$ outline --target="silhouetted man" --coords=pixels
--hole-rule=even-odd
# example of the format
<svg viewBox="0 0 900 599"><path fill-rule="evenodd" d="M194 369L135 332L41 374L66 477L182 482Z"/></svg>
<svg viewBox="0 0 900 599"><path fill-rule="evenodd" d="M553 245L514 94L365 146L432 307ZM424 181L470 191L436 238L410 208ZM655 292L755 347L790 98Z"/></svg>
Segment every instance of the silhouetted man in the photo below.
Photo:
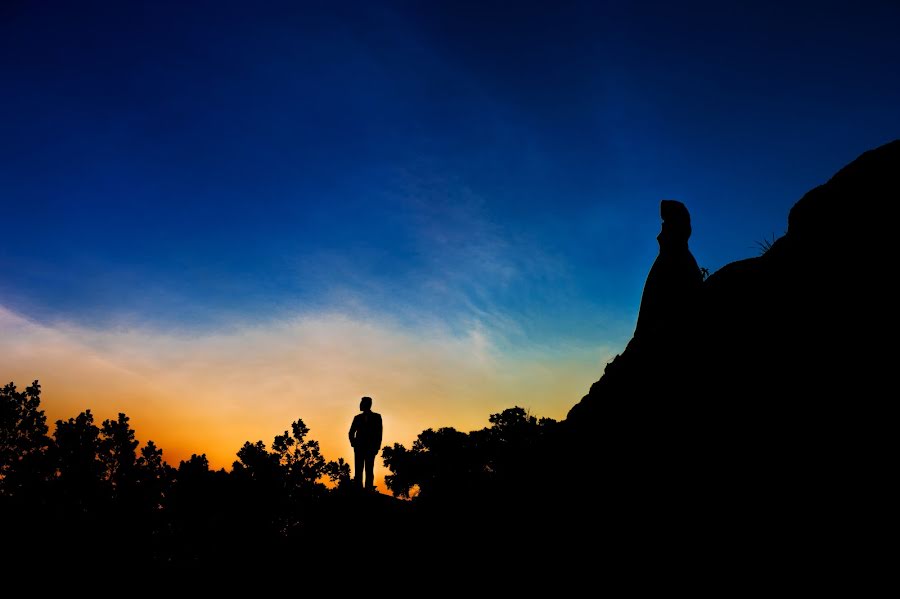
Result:
<svg viewBox="0 0 900 599"><path fill-rule="evenodd" d="M380 414L371 411L372 401L371 397L362 397L360 403L361 413L354 417L349 433L350 442L355 452L355 483L361 488L363 468L367 477L365 486L367 490L374 490L374 479L373 474L375 458L380 450L382 439L382 420Z"/></svg>

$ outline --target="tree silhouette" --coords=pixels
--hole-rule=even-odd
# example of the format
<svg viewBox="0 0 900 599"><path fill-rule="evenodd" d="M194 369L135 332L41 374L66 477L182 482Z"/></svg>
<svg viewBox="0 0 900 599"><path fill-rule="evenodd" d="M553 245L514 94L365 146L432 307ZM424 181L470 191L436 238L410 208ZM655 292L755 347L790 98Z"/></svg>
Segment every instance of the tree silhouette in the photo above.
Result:
<svg viewBox="0 0 900 599"><path fill-rule="evenodd" d="M267 451L265 443L261 440L254 443L246 442L237 453L238 461L233 462L232 469L235 476L246 480L250 480L260 483L270 483L278 478L280 464L276 453L271 453Z"/></svg>
<svg viewBox="0 0 900 599"><path fill-rule="evenodd" d="M322 456L318 441L308 439L309 429L301 419L292 423L291 430L275 437L270 452L262 441L246 442L237 453L238 460L233 463L232 477L242 504L250 508L243 512L244 519L252 522L246 526L284 536L295 535L306 526L310 510L327 495L328 490L321 480L326 477L340 486L349 482L350 468L342 459L335 462L329 462Z"/></svg>
<svg viewBox="0 0 900 599"><path fill-rule="evenodd" d="M303 492L314 487L322 477L327 475L326 467L327 463L321 453L318 441L306 439L309 429L302 420L296 420L291 426L292 435L288 435L287 431L282 435L275 436L272 446L273 452L277 457L278 462L286 474L289 486L295 491Z"/></svg>
<svg viewBox="0 0 900 599"><path fill-rule="evenodd" d="M342 488L349 487L351 483L351 474L350 465L345 462L343 458L338 458L338 461L330 461L325 464L323 471L324 475L327 476L332 483L336 484L337 488Z"/></svg>
<svg viewBox="0 0 900 599"><path fill-rule="evenodd" d="M94 425L94 419L91 410L86 410L74 418L70 418L66 421L57 420L54 435L56 446L58 481L65 495L73 502L86 505L91 504L98 499L103 478L104 464L100 459L100 429Z"/></svg>
<svg viewBox="0 0 900 599"><path fill-rule="evenodd" d="M51 439L47 436L48 428L43 410L39 410L41 388L39 382L35 381L21 393L17 391L15 384L11 382L0 389L0 496L17 497L37 491L37 487L47 481L53 471L50 453Z"/></svg>
<svg viewBox="0 0 900 599"><path fill-rule="evenodd" d="M166 472L165 462L163 460L163 450L158 448L152 440L149 440L145 446L141 449L141 455L137 460L137 465L143 479L150 478L159 479L165 476Z"/></svg>
<svg viewBox="0 0 900 599"><path fill-rule="evenodd" d="M537 419L518 406L489 417L490 427L465 434L453 428L428 429L420 433L410 449L399 443L383 448L383 461L392 473L385 478L387 486L395 496L409 498L412 488L417 488L422 499L447 499L496 491L513 479L522 480L521 475L534 468L539 462L540 443L556 426L556 421L547 418Z"/></svg>
<svg viewBox="0 0 900 599"><path fill-rule="evenodd" d="M310 430L301 418L291 424L291 432L286 431L274 438L271 452L261 440L254 443L246 442L238 452L238 461L233 462L233 471L237 478L259 481L280 481L289 494L297 493L318 492L322 487L321 478L326 477L339 484L349 478L349 466L342 458L335 462L329 462L322 456L319 442L306 438Z"/></svg>
<svg viewBox="0 0 900 599"><path fill-rule="evenodd" d="M159 520L159 515L166 506L172 482L174 478L174 470L163 461L163 450L157 447L153 441L149 440L141 450L140 455L136 461L136 482L138 499L141 503L141 509L146 513L148 518L153 520L152 524L155 529L161 528L162 524Z"/></svg>
<svg viewBox="0 0 900 599"><path fill-rule="evenodd" d="M104 467L104 479L109 482L114 497L119 498L126 496L132 491L137 479L136 465L137 456L135 451L139 444L129 424L129 419L124 413L119 413L117 420L105 420L102 425L98 450L98 456Z"/></svg>

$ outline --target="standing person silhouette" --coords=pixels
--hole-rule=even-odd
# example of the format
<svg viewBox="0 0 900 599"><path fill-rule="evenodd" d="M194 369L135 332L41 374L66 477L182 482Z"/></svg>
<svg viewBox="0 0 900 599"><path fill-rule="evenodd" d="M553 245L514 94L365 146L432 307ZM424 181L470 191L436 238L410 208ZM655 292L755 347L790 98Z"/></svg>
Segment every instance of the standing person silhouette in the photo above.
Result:
<svg viewBox="0 0 900 599"><path fill-rule="evenodd" d="M375 458L380 450L382 439L382 422L381 415L371 411L372 399L367 396L361 398L360 405L361 413L354 417L349 433L350 444L354 447L355 457L355 482L358 487L362 487L363 470L365 470L366 478L365 489L374 491L374 479L373 474Z"/></svg>

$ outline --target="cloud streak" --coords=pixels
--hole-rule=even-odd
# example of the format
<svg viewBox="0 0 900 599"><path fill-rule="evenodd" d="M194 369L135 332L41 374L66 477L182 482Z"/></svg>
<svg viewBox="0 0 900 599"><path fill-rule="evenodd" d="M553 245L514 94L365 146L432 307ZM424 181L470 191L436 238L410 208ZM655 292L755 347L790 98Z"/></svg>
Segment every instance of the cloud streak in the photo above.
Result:
<svg viewBox="0 0 900 599"><path fill-rule="evenodd" d="M117 286L127 295L108 294L105 301L114 303L101 319L86 320L78 314L37 317L25 307L0 307L0 383L12 380L21 385L40 378L49 419L68 418L89 407L100 420L128 413L141 441L154 440L173 464L193 453L206 453L215 467L229 467L244 440L267 442L302 417L329 459L353 457L345 435L361 395L371 395L385 422L385 443L409 443L425 428L447 426L468 430L485 426L489 414L518 404L540 415L559 418L584 394L617 348L599 343L591 324L601 318L616 327L619 320L582 314L591 307L573 297L566 262L520 231L511 231L492 220L483 200L461 183L418 172L389 183L383 201L404 250L397 255L364 241L305 252L287 252L281 278L302 282L304 294L270 290L268 306L233 304L228 293L202 294L207 290L149 283ZM259 281L234 276L229 288L254 287ZM561 333L554 326L567 319L587 324ZM169 318L153 318L161 306Z"/></svg>

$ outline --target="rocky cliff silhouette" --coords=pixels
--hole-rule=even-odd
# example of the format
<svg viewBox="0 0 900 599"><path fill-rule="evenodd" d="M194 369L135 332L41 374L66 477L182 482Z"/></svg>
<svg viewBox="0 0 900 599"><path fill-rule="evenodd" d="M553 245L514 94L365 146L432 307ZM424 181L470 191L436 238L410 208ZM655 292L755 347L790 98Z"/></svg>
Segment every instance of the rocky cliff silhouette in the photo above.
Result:
<svg viewBox="0 0 900 599"><path fill-rule="evenodd" d="M787 231L763 255L729 264L702 282L686 242L691 233L689 212L681 203L663 201L660 254L648 275L634 338L566 417L568 450L576 457L572 474L606 482L605 502L613 502L623 514L640 512L644 527L689 526L694 534L713 534L717 527L750 537L791 531L814 543L823 530L836 539L850 505L877 500L892 436L892 367L882 347L890 347L893 338L892 273L896 272L893 223L887 215L900 196L900 139L866 153L801 198L790 211Z"/></svg>

